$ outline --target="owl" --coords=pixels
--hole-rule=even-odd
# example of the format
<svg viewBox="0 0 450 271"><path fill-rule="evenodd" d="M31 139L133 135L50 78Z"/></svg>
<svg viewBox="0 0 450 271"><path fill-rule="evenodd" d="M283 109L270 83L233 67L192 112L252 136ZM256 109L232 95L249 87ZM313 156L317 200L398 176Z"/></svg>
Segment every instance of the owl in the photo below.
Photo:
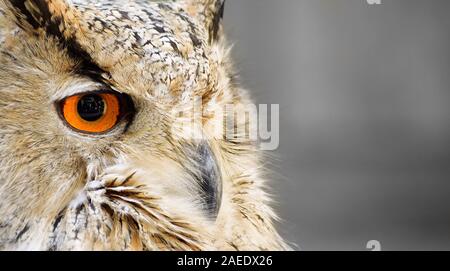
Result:
<svg viewBox="0 0 450 271"><path fill-rule="evenodd" d="M229 120L233 116L245 114L245 105L251 103L248 93L240 87L230 57L229 46L224 36L222 23L224 8L224 0L135 1L109 0L0 0L0 250L145 250L149 251L288 250L288 246L274 227L277 217L272 208L263 169L264 158L255 140L244 135L249 119L231 122L232 136L225 136ZM232 105L231 113L222 108Z"/></svg>

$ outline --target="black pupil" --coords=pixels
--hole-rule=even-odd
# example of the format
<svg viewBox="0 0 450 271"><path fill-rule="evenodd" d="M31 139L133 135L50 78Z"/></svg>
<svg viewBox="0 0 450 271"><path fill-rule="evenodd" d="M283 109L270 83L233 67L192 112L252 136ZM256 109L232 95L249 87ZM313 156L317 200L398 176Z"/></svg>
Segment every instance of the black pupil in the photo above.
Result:
<svg viewBox="0 0 450 271"><path fill-rule="evenodd" d="M85 120L90 122L99 120L104 114L105 107L105 103L102 97L98 95L94 94L90 95L86 95L81 98L78 103L77 108L78 113L81 118Z"/></svg>

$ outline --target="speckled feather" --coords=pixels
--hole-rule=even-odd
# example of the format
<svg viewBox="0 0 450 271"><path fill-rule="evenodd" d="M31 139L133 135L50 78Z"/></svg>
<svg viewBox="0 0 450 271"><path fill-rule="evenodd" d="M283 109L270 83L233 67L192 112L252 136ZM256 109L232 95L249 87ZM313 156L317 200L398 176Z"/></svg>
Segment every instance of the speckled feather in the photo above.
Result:
<svg viewBox="0 0 450 271"><path fill-rule="evenodd" d="M80 0L0 0L0 145L0 249L7 250L279 250L290 249L274 228L276 217L270 206L271 199L266 192L266 182L261 173L262 156L255 143L239 135L232 141L214 132L214 125L221 120L214 110L227 104L242 105L249 102L247 94L237 83L221 24L225 2L218 0L194 0L155 2L148 1ZM106 87L130 95L136 107L136 113L131 124L122 124L105 135L81 135L65 126L56 112L55 103L67 96ZM195 97L202 97L203 112L202 141L185 138L173 128L190 121L193 116L178 117L177 113L189 105ZM244 121L236 124L238 132L247 127Z"/></svg>

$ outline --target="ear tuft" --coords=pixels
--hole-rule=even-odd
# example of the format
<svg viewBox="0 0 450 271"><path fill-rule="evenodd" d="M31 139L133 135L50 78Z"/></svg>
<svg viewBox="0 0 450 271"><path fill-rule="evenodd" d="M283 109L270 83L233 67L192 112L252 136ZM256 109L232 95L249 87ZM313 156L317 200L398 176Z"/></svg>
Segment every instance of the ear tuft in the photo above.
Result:
<svg viewBox="0 0 450 271"><path fill-rule="evenodd" d="M210 44L216 41L220 38L223 15L224 15L225 0L185 0L185 8L188 13L189 14L194 17L201 21L208 31Z"/></svg>
<svg viewBox="0 0 450 271"><path fill-rule="evenodd" d="M35 34L39 34L43 33L57 38L64 41L69 35L69 26L75 27L74 25L74 16L73 11L67 2L63 0L0 0L6 8L7 12L15 18L16 22L22 29Z"/></svg>

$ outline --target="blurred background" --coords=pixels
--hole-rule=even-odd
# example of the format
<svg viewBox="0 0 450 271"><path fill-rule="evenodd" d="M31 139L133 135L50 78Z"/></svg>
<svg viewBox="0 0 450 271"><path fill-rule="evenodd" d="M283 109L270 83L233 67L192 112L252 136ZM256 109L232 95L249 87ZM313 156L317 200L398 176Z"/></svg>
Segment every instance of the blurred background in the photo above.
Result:
<svg viewBox="0 0 450 271"><path fill-rule="evenodd" d="M368 240L379 240L383 250L450 250L450 0L382 0L382 5L368 5L366 0L228 0L225 15L226 32L234 45L234 56L244 86L250 90L257 103L281 104L280 148L273 154L279 158L274 161L272 187L277 199L277 207L283 220L280 226L283 235L303 250L365 250Z"/></svg>

